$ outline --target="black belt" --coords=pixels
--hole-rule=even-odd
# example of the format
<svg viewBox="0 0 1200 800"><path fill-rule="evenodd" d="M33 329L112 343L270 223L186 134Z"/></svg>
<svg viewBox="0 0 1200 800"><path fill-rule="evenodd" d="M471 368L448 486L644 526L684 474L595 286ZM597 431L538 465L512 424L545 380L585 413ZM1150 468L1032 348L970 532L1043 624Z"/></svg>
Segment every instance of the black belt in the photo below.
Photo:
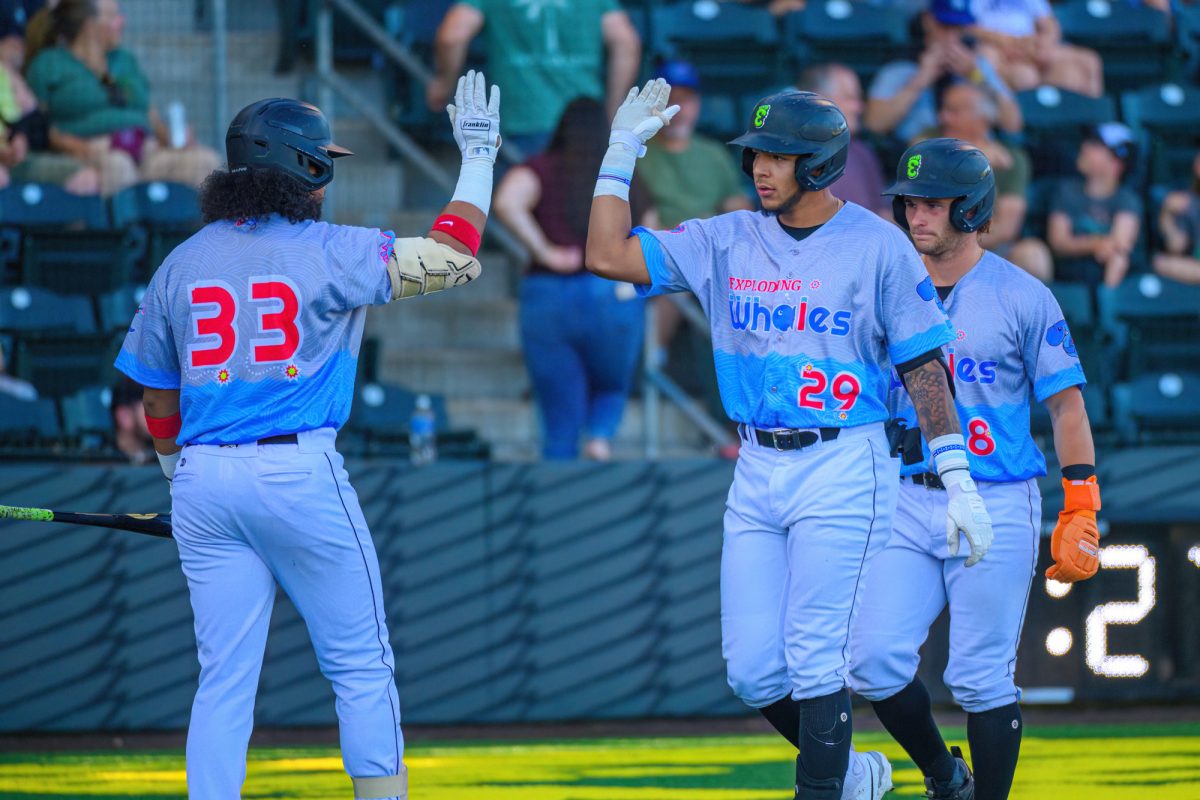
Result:
<svg viewBox="0 0 1200 800"><path fill-rule="evenodd" d="M928 489L944 490L945 486L939 476L933 473L919 473L908 476L904 476L914 484L923 486Z"/></svg>
<svg viewBox="0 0 1200 800"><path fill-rule="evenodd" d="M752 431L755 439L759 445L781 451L789 451L802 449L812 446L819 441L824 442L837 439L842 428L832 427L823 427L815 430L807 429L784 429L766 430L754 428L750 426L744 426L747 431Z"/></svg>
<svg viewBox="0 0 1200 800"><path fill-rule="evenodd" d="M298 444L298 436L295 432L291 434L277 435L258 440L257 445L289 444Z"/></svg>

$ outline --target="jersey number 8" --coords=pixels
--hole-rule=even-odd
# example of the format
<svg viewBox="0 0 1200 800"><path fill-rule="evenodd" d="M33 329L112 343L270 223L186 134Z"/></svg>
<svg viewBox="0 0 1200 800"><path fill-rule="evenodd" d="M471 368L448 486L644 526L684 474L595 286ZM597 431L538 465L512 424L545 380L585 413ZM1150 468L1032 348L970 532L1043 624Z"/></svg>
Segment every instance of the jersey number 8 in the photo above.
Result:
<svg viewBox="0 0 1200 800"><path fill-rule="evenodd" d="M971 418L968 424L968 438L967 443L969 451L973 454L979 456L989 456L995 452L996 445L991 433L989 424L981 417Z"/></svg>
<svg viewBox="0 0 1200 800"><path fill-rule="evenodd" d="M256 335L250 340L252 363L276 363L290 360L300 347L301 334L297 319L300 308L299 292L294 284L284 276L263 276L250 279L246 299L257 307ZM190 368L204 368L224 366L229 362L237 348L239 335L237 326L238 310L237 295L231 286L221 281L194 284L189 290L191 305L191 323L194 340L188 347Z"/></svg>

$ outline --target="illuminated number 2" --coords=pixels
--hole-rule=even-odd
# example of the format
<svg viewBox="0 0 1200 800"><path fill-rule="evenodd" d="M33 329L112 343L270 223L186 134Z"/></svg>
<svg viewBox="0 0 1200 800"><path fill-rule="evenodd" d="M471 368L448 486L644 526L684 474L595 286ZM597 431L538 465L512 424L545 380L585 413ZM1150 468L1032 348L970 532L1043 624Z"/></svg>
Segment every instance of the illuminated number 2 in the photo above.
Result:
<svg viewBox="0 0 1200 800"><path fill-rule="evenodd" d="M1099 559L1101 569L1137 569L1137 601L1113 601L1098 606L1087 616L1085 624L1085 656L1087 664L1095 674L1106 677L1141 677L1151 668L1148 660L1139 654L1112 655L1107 652L1107 627L1114 624L1133 625L1143 620L1156 604L1156 573L1155 560L1143 545L1113 545L1101 548Z"/></svg>
<svg viewBox="0 0 1200 800"><path fill-rule="evenodd" d="M256 332L264 335L252 339L252 361L256 363L272 363L290 360L300 347L301 333L297 320L300 308L299 292L291 281L281 275L250 279L247 299L258 306ZM196 341L189 345L190 367L195 368L218 367L228 363L238 344L237 318L238 304L234 289L224 282L214 281L190 286L192 331Z"/></svg>

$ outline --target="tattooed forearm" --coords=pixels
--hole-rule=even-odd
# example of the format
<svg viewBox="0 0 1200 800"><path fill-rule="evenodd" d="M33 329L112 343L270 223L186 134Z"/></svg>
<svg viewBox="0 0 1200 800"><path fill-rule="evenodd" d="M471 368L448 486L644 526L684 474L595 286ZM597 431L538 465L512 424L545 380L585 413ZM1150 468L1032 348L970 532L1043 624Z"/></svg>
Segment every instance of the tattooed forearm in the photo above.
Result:
<svg viewBox="0 0 1200 800"><path fill-rule="evenodd" d="M947 434L961 433L961 429L957 413L949 389L946 369L940 361L930 361L904 374L904 381L908 392L915 408L924 438L929 441Z"/></svg>

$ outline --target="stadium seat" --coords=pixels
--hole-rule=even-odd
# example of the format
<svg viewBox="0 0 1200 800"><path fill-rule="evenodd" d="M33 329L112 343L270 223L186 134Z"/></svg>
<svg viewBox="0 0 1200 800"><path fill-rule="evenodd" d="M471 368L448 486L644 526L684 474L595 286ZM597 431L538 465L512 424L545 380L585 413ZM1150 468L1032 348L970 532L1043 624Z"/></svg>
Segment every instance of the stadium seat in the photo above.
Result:
<svg viewBox="0 0 1200 800"><path fill-rule="evenodd" d="M139 280L147 281L173 248L197 231L202 225L198 202L198 192L193 188L183 184L156 181L137 184L120 191L111 198L112 226L119 229L139 227L145 231L145 257L140 266Z"/></svg>
<svg viewBox="0 0 1200 800"><path fill-rule="evenodd" d="M90 334L96 331L95 318L90 298L80 295L62 295L35 287L13 287L0 290L0 330L20 334L59 332L78 334Z"/></svg>
<svg viewBox="0 0 1200 800"><path fill-rule="evenodd" d="M1123 438L1130 443L1175 443L1200 440L1200 373L1181 371L1169 371L1144 374L1127 383L1114 387L1114 406L1118 425Z"/></svg>
<svg viewBox="0 0 1200 800"><path fill-rule="evenodd" d="M91 449L99 447L112 441L114 430L112 415L112 389L104 386L90 386L61 398L59 402L64 436L71 438L78 445Z"/></svg>
<svg viewBox="0 0 1200 800"><path fill-rule="evenodd" d="M29 183L11 185L0 192L0 225L19 230L21 239L21 274L25 283L65 293L99 294L127 283L134 263L144 250L144 238L134 230L110 229L108 210L100 197L73 195L54 185Z"/></svg>
<svg viewBox="0 0 1200 800"><path fill-rule="evenodd" d="M1149 154L1147 170L1151 182L1158 184L1185 185L1190 182L1194 157L1197 151L1196 133L1200 128L1200 87L1170 83L1149 85L1121 95L1121 108L1124 121L1135 129L1149 133Z"/></svg>
<svg viewBox="0 0 1200 800"><path fill-rule="evenodd" d="M1151 274L1129 277L1116 288L1099 287L1097 297L1102 325L1124 350L1127 375L1135 376L1144 372L1165 370L1200 371L1200 350L1195 343L1200 342L1200 287L1176 283Z"/></svg>
<svg viewBox="0 0 1200 800"><path fill-rule="evenodd" d="M788 47L804 64L835 61L846 65L857 72L866 86L877 69L889 61L909 57L915 50L909 36L910 12L889 4L853 2L849 0L811 0L804 9L785 18L785 38Z"/></svg>
<svg viewBox="0 0 1200 800"><path fill-rule="evenodd" d="M110 384L118 377L113 364L124 337L107 334L59 334L33 337L19 337L16 343L15 375L32 383L42 395L56 398L68 395L88 386Z"/></svg>
<svg viewBox="0 0 1200 800"><path fill-rule="evenodd" d="M763 7L734 3L719 3L714 0L688 0L655 6L651 11L651 55L661 58L682 58L691 61L699 72L706 91L743 85L747 81L757 85L777 81L783 76L779 28L775 18Z"/></svg>
<svg viewBox="0 0 1200 800"><path fill-rule="evenodd" d="M371 381L358 387L353 402L347 428L368 433L379 438L402 438L407 441L409 421L415 407L417 394L401 386ZM431 398L435 415L437 430L444 431L449 428L444 396L433 394Z"/></svg>
<svg viewBox="0 0 1200 800"><path fill-rule="evenodd" d="M1068 0L1053 7L1062 29L1063 37L1071 43L1096 50L1102 58L1106 88L1110 91L1121 91L1164 79L1173 67L1172 58L1173 42L1169 15L1141 4L1117 0Z"/></svg>
<svg viewBox="0 0 1200 800"><path fill-rule="evenodd" d="M1048 287L1056 299L1073 334L1077 334L1080 330L1089 330L1094 328L1096 324L1095 301L1093 293L1087 285L1075 283L1050 283Z"/></svg>
<svg viewBox="0 0 1200 800"><path fill-rule="evenodd" d="M60 429L56 407L52 399L44 398L32 401L19 400L0 393L0 447L17 447L44 443L60 436Z"/></svg>
<svg viewBox="0 0 1200 800"><path fill-rule="evenodd" d="M129 285L102 295L95 300L98 311L99 330L106 332L126 332L137 311L141 297L144 293L145 287L140 285Z"/></svg>
<svg viewBox="0 0 1200 800"><path fill-rule="evenodd" d="M1016 97L1024 118L1026 143L1033 162L1032 173L1042 179L1075 174L1075 159L1085 126L1117 120L1116 103L1108 96L1093 98L1051 86L1042 86L1035 89L1017 93Z"/></svg>

